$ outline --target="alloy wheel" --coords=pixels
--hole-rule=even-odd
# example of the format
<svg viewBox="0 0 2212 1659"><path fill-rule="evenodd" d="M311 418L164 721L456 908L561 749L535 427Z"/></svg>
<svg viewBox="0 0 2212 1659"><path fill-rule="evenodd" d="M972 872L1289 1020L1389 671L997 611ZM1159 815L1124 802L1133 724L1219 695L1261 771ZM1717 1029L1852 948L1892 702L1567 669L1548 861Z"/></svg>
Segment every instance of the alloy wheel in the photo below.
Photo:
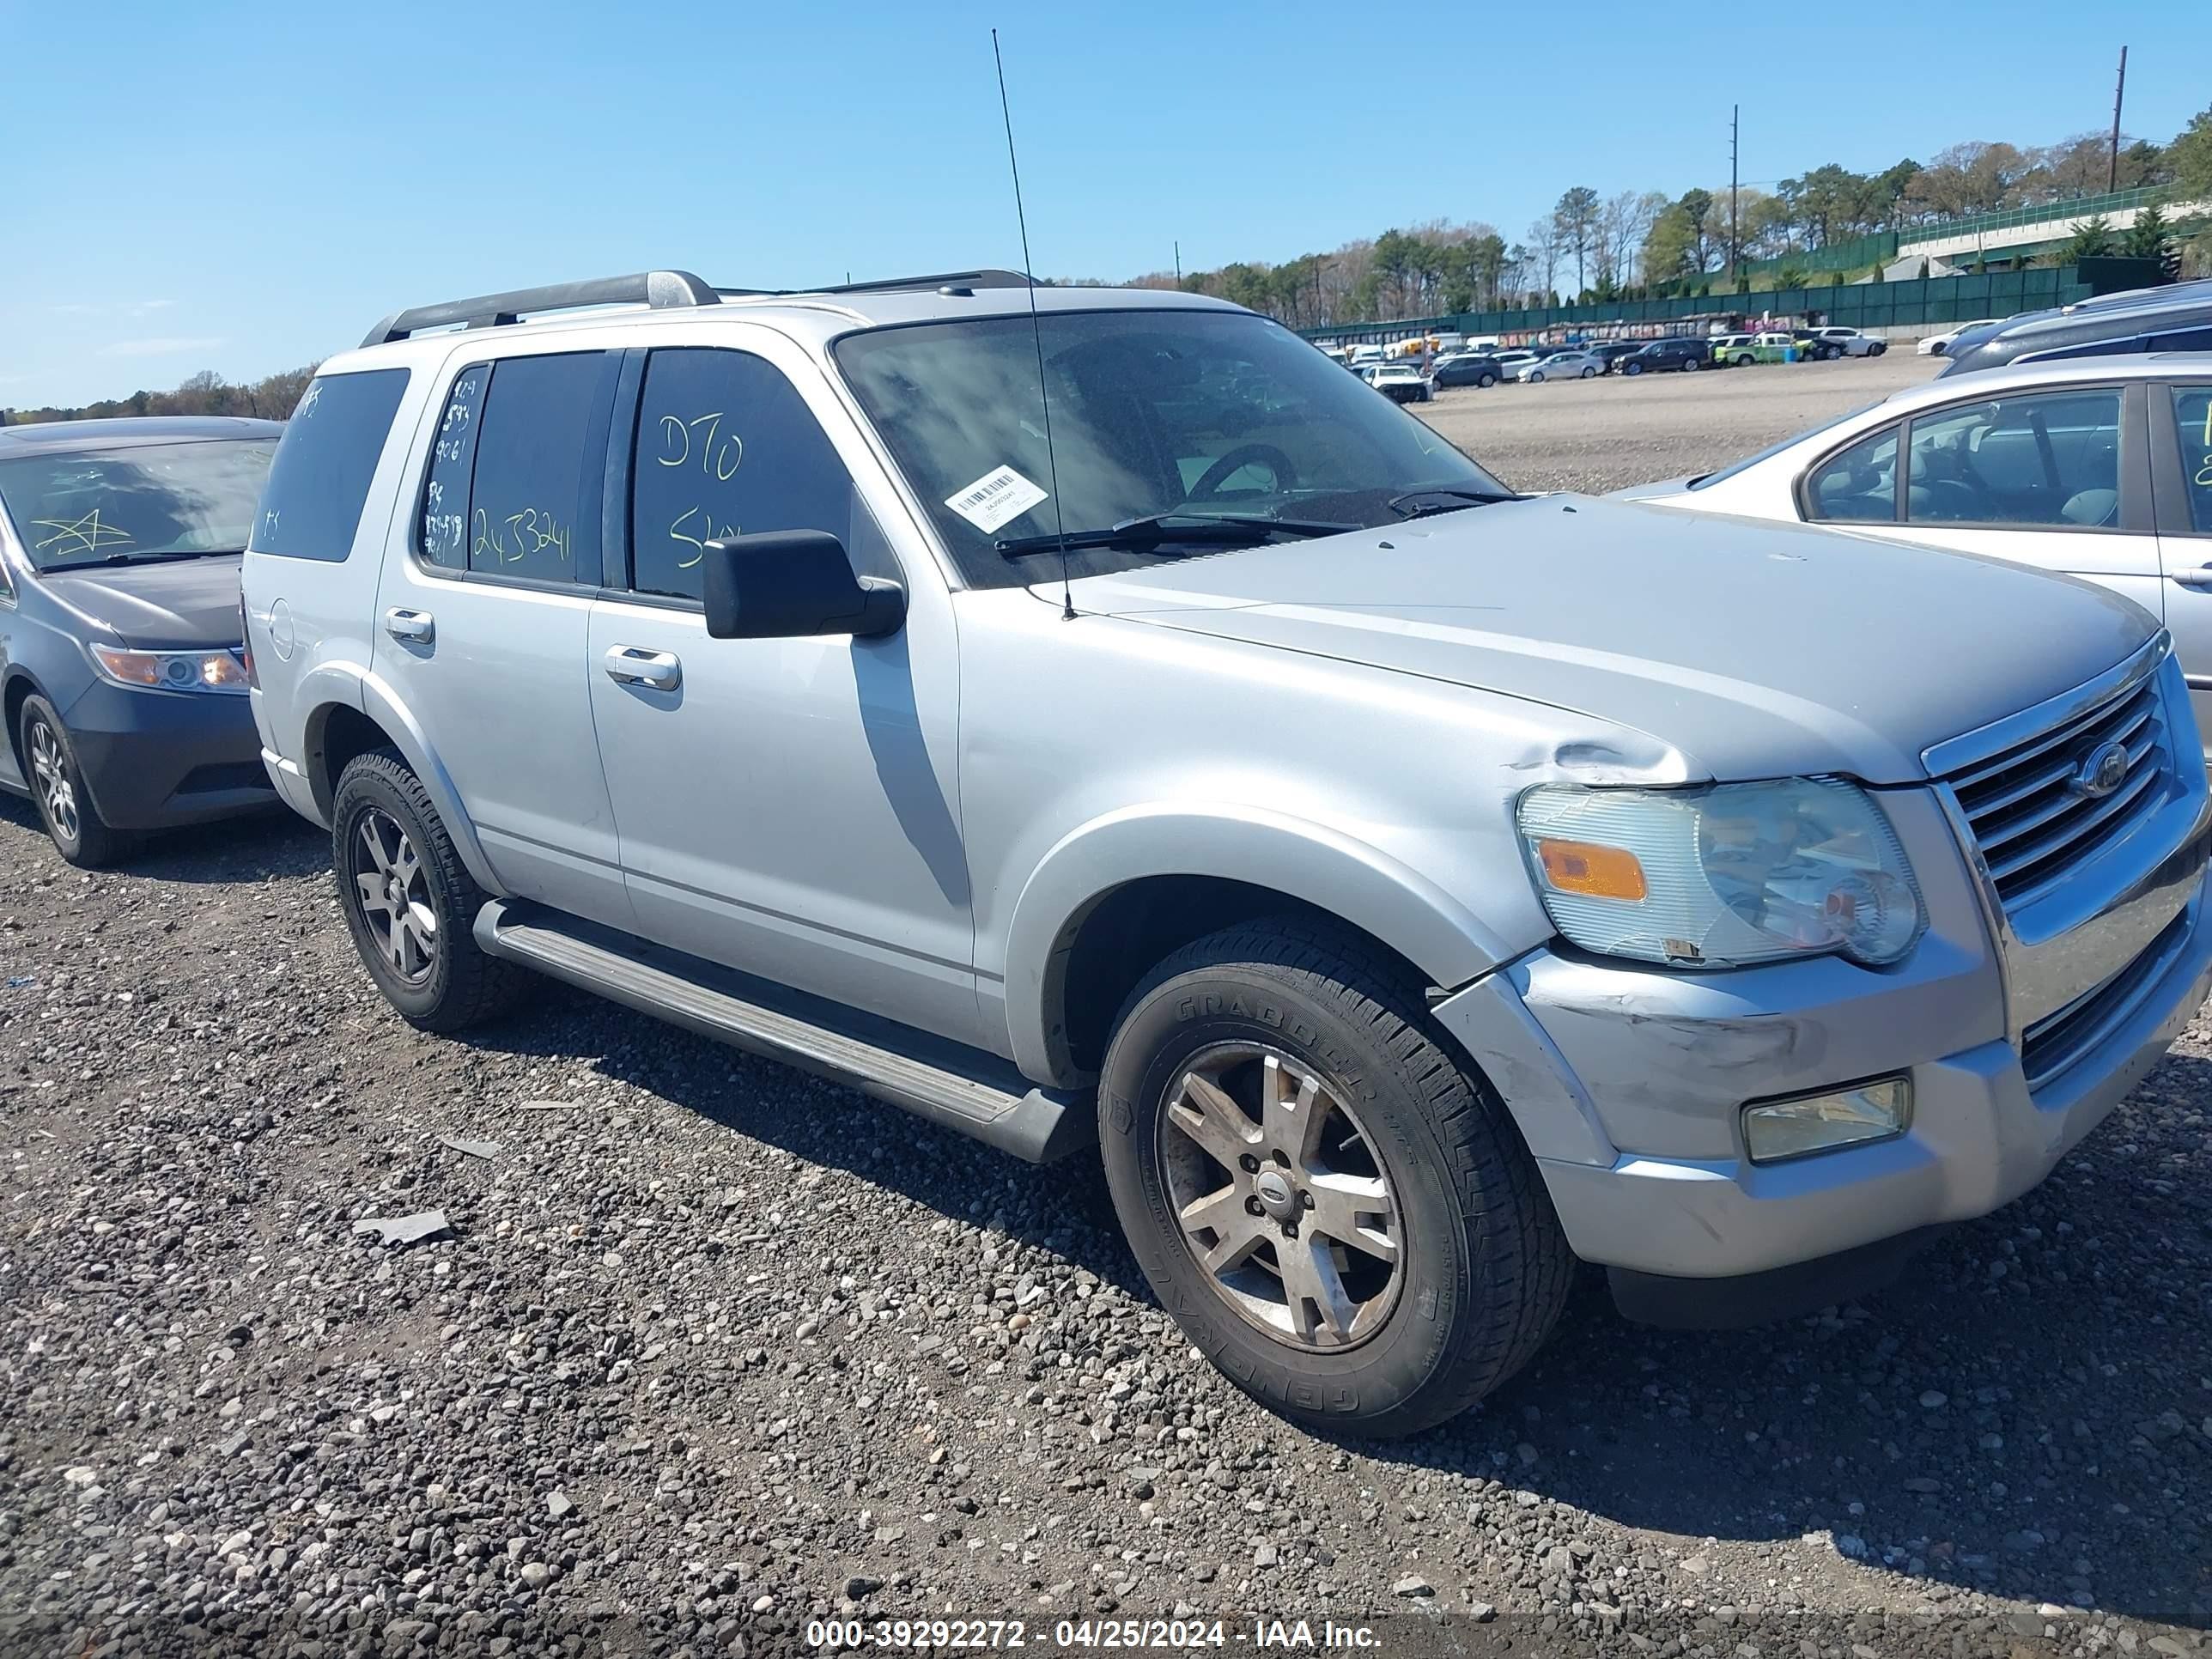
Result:
<svg viewBox="0 0 2212 1659"><path fill-rule="evenodd" d="M404 981L416 984L428 979L434 966L439 927L423 865L406 830L389 814L374 808L362 816L354 842L350 872L368 934L383 962Z"/></svg>
<svg viewBox="0 0 2212 1659"><path fill-rule="evenodd" d="M1225 1304L1243 1319L1277 1341L1304 1350L1344 1350L1362 1343L1382 1328L1400 1295L1405 1253L1400 1209L1387 1172L1340 1089L1283 1052L1261 1044L1227 1043L1204 1050L1176 1077L1158 1121L1159 1162L1187 1249Z"/></svg>
<svg viewBox="0 0 2212 1659"><path fill-rule="evenodd" d="M33 774L50 823L63 840L74 843L82 834L79 810L61 738L45 720L33 718L28 735Z"/></svg>

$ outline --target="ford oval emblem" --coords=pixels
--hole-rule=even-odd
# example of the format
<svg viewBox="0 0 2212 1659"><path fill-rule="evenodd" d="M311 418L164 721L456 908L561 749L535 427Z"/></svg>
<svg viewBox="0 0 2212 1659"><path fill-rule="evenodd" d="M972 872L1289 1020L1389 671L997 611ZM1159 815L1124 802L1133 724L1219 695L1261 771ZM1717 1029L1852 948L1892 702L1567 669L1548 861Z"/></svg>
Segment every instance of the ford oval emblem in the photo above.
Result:
<svg viewBox="0 0 2212 1659"><path fill-rule="evenodd" d="M2129 755L2125 744L2116 740L2104 744L2089 753L2078 766L2069 784L2074 793L2089 799L2100 799L2112 794L2125 781L2129 768Z"/></svg>

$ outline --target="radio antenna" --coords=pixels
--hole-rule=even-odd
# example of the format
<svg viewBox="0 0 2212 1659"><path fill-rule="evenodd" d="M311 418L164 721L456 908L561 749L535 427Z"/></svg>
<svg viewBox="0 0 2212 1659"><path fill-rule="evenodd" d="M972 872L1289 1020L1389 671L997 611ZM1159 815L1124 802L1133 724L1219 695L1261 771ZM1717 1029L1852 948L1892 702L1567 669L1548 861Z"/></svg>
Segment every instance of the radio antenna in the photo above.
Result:
<svg viewBox="0 0 2212 1659"><path fill-rule="evenodd" d="M1047 374L1036 294L1036 283L1030 259L1014 142L998 33L994 27L991 33L1023 252L1023 261L1036 362L1048 475L1063 582L1062 620L1074 620L1065 524L1052 435Z"/></svg>

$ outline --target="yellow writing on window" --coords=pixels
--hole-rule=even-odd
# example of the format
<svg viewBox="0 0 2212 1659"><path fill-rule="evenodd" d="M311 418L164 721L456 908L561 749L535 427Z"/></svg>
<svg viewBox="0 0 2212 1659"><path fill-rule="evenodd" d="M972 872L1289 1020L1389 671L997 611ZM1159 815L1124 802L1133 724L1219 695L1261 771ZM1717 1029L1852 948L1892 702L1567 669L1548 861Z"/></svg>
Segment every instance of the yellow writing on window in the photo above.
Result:
<svg viewBox="0 0 2212 1659"><path fill-rule="evenodd" d="M561 524L553 514L532 507L495 520L484 507L476 507L473 514L471 562L514 562L550 552L564 564L570 556L571 528Z"/></svg>

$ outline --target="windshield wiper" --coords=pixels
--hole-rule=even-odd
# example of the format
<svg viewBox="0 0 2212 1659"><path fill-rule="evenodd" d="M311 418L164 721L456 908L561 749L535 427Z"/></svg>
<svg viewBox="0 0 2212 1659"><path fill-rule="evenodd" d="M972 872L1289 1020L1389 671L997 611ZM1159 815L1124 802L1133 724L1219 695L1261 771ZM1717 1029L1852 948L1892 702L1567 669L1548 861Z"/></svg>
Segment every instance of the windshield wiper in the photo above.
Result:
<svg viewBox="0 0 2212 1659"><path fill-rule="evenodd" d="M1349 532L1364 527L1353 523L1279 519L1255 515L1222 515L1170 513L1125 520L1109 527L1000 539L994 544L1002 556L1011 559L1041 553L1101 548L1148 551L1164 544L1251 545L1276 535L1304 538Z"/></svg>
<svg viewBox="0 0 2212 1659"><path fill-rule="evenodd" d="M1461 510L1472 506L1485 505L1522 499L1517 493L1441 487L1411 490L1391 498L1386 504L1407 520ZM1440 497L1448 499L1421 506L1422 501Z"/></svg>
<svg viewBox="0 0 2212 1659"><path fill-rule="evenodd" d="M244 549L206 549L113 552L92 558L71 560L49 564L41 568L46 572L56 572L220 556L241 552Z"/></svg>

